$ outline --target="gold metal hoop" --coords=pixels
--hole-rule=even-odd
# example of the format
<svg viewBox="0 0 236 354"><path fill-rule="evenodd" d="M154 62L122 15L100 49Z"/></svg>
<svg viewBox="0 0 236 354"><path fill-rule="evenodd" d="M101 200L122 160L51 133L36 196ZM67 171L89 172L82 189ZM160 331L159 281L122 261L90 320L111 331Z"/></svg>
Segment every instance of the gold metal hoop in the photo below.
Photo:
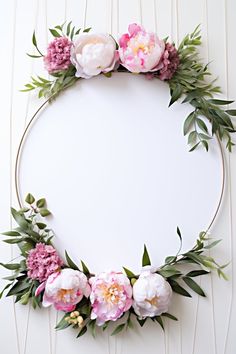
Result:
<svg viewBox="0 0 236 354"><path fill-rule="evenodd" d="M36 111L31 118L24 131L21 137L20 142L18 146L15 163L14 173L15 185L16 196L20 207L21 209L23 206L23 202L22 204L19 188L19 178L20 160L21 154L27 135L32 127L34 122L38 117L38 115L45 106L54 98L55 94L49 97ZM220 210L220 209L223 199L225 187L226 175L226 166L223 148L220 139L218 135L216 135L217 142L219 147L220 153L221 162L222 180L220 195L215 211L211 220L208 227L207 227L205 231L208 232L213 225L215 221Z"/></svg>

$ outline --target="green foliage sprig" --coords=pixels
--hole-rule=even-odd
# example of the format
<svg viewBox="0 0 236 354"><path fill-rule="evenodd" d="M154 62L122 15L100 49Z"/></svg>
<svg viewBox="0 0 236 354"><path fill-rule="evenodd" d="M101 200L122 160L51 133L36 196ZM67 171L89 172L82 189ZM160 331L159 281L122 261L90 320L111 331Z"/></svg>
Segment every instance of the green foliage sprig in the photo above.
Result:
<svg viewBox="0 0 236 354"><path fill-rule="evenodd" d="M180 63L178 69L172 79L168 81L171 95L170 106L181 97L184 95L185 97L182 103L188 103L192 105L194 109L185 120L183 128L184 135L188 135L188 142L191 151L195 150L200 144L208 151L208 142L214 135L218 136L220 140L226 139L226 147L231 152L233 144L231 137L231 133L235 133L235 129L230 116L236 116L236 110L229 110L224 108L235 101L229 100L214 99L213 96L221 91L220 87L215 85L215 80L210 81L206 78L211 75L207 65L204 65L199 58L198 46L201 45L201 38L200 31L198 26L193 33L186 35L178 47L178 52ZM204 118L211 124L211 131L206 125Z"/></svg>

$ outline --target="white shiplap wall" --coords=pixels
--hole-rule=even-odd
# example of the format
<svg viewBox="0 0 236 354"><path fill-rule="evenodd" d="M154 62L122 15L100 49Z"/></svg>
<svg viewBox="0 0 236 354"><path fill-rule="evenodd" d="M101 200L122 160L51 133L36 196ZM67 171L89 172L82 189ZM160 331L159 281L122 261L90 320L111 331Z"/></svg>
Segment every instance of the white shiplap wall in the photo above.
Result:
<svg viewBox="0 0 236 354"><path fill-rule="evenodd" d="M11 225L9 213L10 205L17 205L13 185L13 169L16 150L22 131L38 104L34 94L23 94L18 91L32 73L42 73L43 69L40 63L25 56L25 52L30 52L30 40L33 30L37 29L37 37L43 49L49 39L47 28L71 19L77 26L92 26L94 30L112 32L116 37L118 33L125 32L128 24L134 21L140 22L149 29L156 30L161 38L169 34L176 43L197 24L201 23L203 38L202 56L210 63L211 71L218 77L225 97L236 99L236 71L235 66L236 58L235 41L236 25L235 21L236 3L232 0L99 0L2 0L0 16L1 46L0 66L1 70L0 158L0 202L1 230L8 230ZM176 311L180 319L179 324L167 325L166 335L157 329L155 338L148 336L146 345L139 343L138 335L122 336L116 338L104 336L96 340L88 339L75 340L73 330L56 334L53 329L57 315L53 310L33 311L27 307L15 305L12 300L2 299L0 305L0 318L1 322L0 339L2 354L22 354L37 353L60 354L66 351L72 354L77 352L122 354L129 353L142 353L145 347L148 354L156 353L161 354L235 354L236 344L234 330L236 323L236 309L234 288L235 284L235 265L234 258L236 254L234 237L236 237L234 213L236 209L236 166L235 151L231 155L227 155L227 170L228 174L226 194L220 216L215 225L213 232L223 237L224 255L221 249L214 254L220 258L232 260L228 270L230 281L224 285L215 277L208 279L202 279L202 284L207 287L209 296L208 301L196 298L190 303L186 299L186 307ZM0 248L1 261L6 262L14 257L14 249L10 250L8 246L1 243ZM0 276L7 274L0 268Z"/></svg>

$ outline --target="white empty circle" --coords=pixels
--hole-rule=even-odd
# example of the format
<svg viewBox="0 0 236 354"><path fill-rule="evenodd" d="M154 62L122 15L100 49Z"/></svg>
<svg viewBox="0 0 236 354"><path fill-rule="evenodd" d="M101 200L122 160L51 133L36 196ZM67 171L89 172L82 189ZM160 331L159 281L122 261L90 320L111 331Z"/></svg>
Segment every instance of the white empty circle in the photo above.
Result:
<svg viewBox="0 0 236 354"><path fill-rule="evenodd" d="M88 80L81 80L74 86L63 93L44 110L40 113L28 135L22 152L19 175L21 195L26 195L29 191L38 198L47 197L49 209L53 212L53 217L48 219L49 226L56 232L55 244L62 254L65 249L77 263L82 258L94 272L110 269L120 270L123 265L137 272L140 270L143 244L147 245L153 264L159 266L165 256L172 255L178 250L179 242L176 232L177 225L182 231L183 241L185 250L192 246L201 230L205 229L211 221L219 199L222 181L222 173L219 147L214 140L210 142L210 149L208 153L201 148L190 154L182 130L184 119L193 108L187 104L175 103L172 107L168 108L170 98L168 85L158 80L147 81L143 76L115 73L110 79L101 76Z"/></svg>

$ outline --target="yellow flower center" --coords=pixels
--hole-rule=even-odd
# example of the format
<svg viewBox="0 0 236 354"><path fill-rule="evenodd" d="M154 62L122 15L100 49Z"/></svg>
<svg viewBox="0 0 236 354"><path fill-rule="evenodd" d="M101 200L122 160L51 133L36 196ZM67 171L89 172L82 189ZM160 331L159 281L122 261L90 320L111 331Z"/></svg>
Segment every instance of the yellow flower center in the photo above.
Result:
<svg viewBox="0 0 236 354"><path fill-rule="evenodd" d="M122 288L119 284L115 283L109 286L103 285L102 286L103 296L106 302L110 302L111 303L116 304L119 302L120 296L120 292L122 292Z"/></svg>
<svg viewBox="0 0 236 354"><path fill-rule="evenodd" d="M149 303L153 306L157 307L158 305L158 300L159 300L158 296L156 296L151 299L145 299L145 301Z"/></svg>
<svg viewBox="0 0 236 354"><path fill-rule="evenodd" d="M60 289L57 293L57 300L65 303L70 302L71 298L74 294L74 290L72 289Z"/></svg>

